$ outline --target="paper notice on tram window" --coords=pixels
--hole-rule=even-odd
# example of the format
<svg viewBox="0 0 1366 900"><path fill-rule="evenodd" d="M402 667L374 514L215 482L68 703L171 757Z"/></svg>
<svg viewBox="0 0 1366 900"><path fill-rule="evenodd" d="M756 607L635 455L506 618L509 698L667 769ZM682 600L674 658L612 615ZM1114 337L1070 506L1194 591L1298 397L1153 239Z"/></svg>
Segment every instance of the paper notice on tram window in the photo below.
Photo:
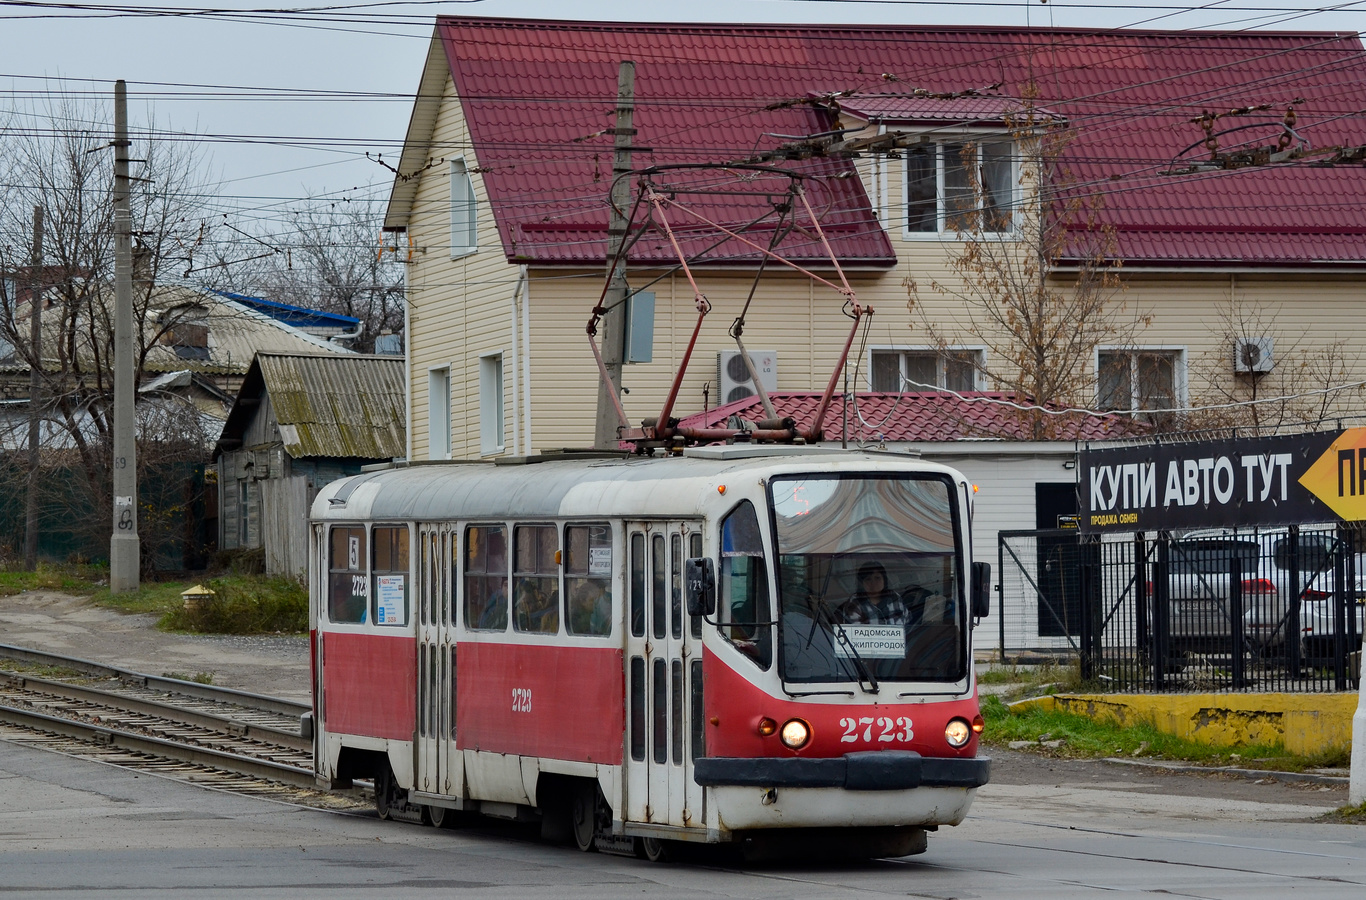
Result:
<svg viewBox="0 0 1366 900"><path fill-rule="evenodd" d="M607 547L589 547L589 575L596 576L611 576L611 546Z"/></svg>
<svg viewBox="0 0 1366 900"><path fill-rule="evenodd" d="M834 646L836 657L850 658L856 655L850 651L850 644L857 653L857 656L864 659L900 659L905 657L906 640L905 627L897 625L836 625L835 629L848 639L848 644L837 637Z"/></svg>
<svg viewBox="0 0 1366 900"><path fill-rule="evenodd" d="M404 599L404 575L377 575L376 579L377 583L376 610L376 624L385 625L402 625L406 611Z"/></svg>

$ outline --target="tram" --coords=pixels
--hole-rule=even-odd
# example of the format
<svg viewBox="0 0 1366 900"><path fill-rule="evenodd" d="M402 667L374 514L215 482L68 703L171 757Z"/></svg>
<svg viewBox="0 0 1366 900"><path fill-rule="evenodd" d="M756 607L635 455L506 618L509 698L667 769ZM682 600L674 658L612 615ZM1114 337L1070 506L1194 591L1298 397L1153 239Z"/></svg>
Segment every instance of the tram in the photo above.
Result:
<svg viewBox="0 0 1366 900"><path fill-rule="evenodd" d="M973 488L957 471L900 454L738 444L693 448L663 459L556 454L487 463L433 463L368 472L332 483L317 496L310 519L310 582L316 776L328 788L373 778L379 817L443 824L461 810L540 824L543 836L601 850L664 858L685 842L735 842L754 855L824 851L873 857L923 852L929 831L962 821L991 764L977 752L981 724L971 652L971 627L988 609L989 566L969 560Z"/></svg>

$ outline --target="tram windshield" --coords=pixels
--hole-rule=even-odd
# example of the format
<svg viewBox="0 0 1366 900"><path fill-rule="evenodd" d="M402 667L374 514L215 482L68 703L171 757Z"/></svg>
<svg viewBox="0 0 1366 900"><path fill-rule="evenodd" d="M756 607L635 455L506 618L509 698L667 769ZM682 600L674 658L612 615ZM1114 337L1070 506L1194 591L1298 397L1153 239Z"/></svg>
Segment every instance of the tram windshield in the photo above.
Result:
<svg viewBox="0 0 1366 900"><path fill-rule="evenodd" d="M770 485L778 558L780 673L787 682L857 682L866 686L883 680L957 681L966 675L966 609L953 482L944 476L775 476Z"/></svg>

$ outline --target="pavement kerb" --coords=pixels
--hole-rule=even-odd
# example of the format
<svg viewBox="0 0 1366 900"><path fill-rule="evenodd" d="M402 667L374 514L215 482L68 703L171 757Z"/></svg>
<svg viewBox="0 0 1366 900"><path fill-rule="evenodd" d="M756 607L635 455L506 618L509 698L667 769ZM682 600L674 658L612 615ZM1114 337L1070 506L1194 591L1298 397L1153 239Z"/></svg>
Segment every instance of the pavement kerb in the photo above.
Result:
<svg viewBox="0 0 1366 900"><path fill-rule="evenodd" d="M1140 760L1110 757L1101 759L1103 762L1119 765L1156 769L1182 774L1227 774L1256 779L1270 778L1281 782L1292 783L1314 783L1328 785L1347 785L1350 777L1325 775L1314 773L1303 773L1222 766L1217 767L1147 760Z"/></svg>

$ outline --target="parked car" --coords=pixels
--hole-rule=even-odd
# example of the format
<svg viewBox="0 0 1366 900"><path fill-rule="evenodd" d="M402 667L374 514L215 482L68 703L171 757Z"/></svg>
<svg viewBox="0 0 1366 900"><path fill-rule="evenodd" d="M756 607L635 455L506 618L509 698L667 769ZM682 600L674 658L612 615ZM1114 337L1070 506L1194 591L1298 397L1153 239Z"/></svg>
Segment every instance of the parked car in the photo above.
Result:
<svg viewBox="0 0 1366 900"><path fill-rule="evenodd" d="M1306 655L1319 658L1333 655L1335 624L1334 618L1335 594L1334 574L1330 568L1317 576L1305 592L1301 608L1301 621ZM1349 595L1349 608L1354 610L1356 622L1353 641L1349 640L1346 650L1350 653L1362 649L1361 641L1366 623L1366 553L1357 553L1354 557L1354 586Z"/></svg>
<svg viewBox="0 0 1366 900"><path fill-rule="evenodd" d="M1330 581L1335 536L1321 531L1301 531L1298 537L1298 579L1292 580L1294 543L1287 528L1244 533L1231 529L1191 531L1170 543L1168 562L1169 633L1173 649L1204 653L1228 651L1232 632L1230 611L1232 562L1239 561L1244 637L1248 645L1268 653L1283 652L1291 602L1326 576Z"/></svg>

